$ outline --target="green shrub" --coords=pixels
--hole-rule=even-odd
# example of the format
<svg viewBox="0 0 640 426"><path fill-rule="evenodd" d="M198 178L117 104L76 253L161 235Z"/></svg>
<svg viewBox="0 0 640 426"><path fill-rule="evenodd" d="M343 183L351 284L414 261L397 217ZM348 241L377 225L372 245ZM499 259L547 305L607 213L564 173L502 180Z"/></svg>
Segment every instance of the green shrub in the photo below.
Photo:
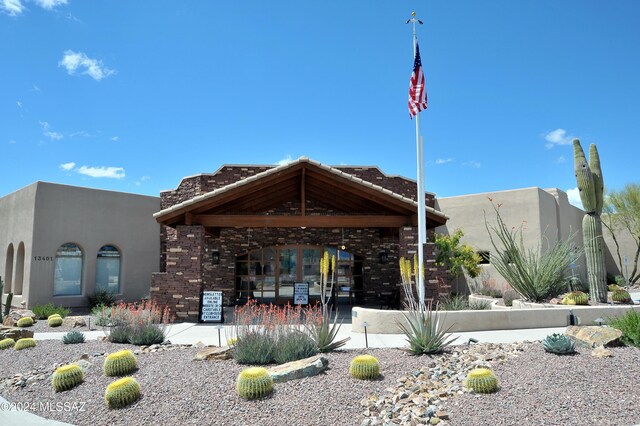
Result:
<svg viewBox="0 0 640 426"><path fill-rule="evenodd" d="M71 310L60 306L56 306L51 303L46 304L33 306L31 309L37 319L46 320L50 315L57 314L63 318L69 315Z"/></svg>
<svg viewBox="0 0 640 426"><path fill-rule="evenodd" d="M14 346L14 350L21 350L23 349L36 347L37 343L34 338L22 338L17 341Z"/></svg>
<svg viewBox="0 0 640 426"><path fill-rule="evenodd" d="M247 330L235 343L233 351L233 356L236 361L241 364L265 365L273 362L276 342L276 337L268 333L264 333L259 330Z"/></svg>
<svg viewBox="0 0 640 426"><path fill-rule="evenodd" d="M120 376L132 373L137 369L137 361L135 355L129 350L122 350L108 355L105 359L104 364L104 374L107 376Z"/></svg>
<svg viewBox="0 0 640 426"><path fill-rule="evenodd" d="M59 392L71 389L81 383L84 379L84 374L82 369L77 365L71 364L62 366L56 369L52 376L52 385L56 392Z"/></svg>
<svg viewBox="0 0 640 426"><path fill-rule="evenodd" d="M440 304L441 309L447 311L453 311L464 310L468 309L469 305L468 304L467 297L463 295L450 295L443 298Z"/></svg>
<svg viewBox="0 0 640 426"><path fill-rule="evenodd" d="M570 337L563 334L554 333L547 336L543 341L543 346L546 352L548 352L561 355L566 354L570 354L575 352L575 344L574 340Z"/></svg>
<svg viewBox="0 0 640 426"><path fill-rule="evenodd" d="M636 310L630 309L627 313L621 316L611 318L607 319L610 326L619 330L623 333L622 340L625 344L640 347L640 314Z"/></svg>
<svg viewBox="0 0 640 426"><path fill-rule="evenodd" d="M519 294L516 292L512 290L508 290L504 292L503 299L505 306L507 306L511 307L513 303L513 300L515 300L519 298Z"/></svg>
<svg viewBox="0 0 640 426"><path fill-rule="evenodd" d="M29 327L33 325L33 319L30 317L21 317L17 322L17 326L20 327Z"/></svg>
<svg viewBox="0 0 640 426"><path fill-rule="evenodd" d="M135 345L149 345L162 343L165 339L165 332L161 324L152 324L143 324L137 327L132 327L128 333L128 342Z"/></svg>
<svg viewBox="0 0 640 426"><path fill-rule="evenodd" d="M307 334L296 330L285 334L279 337L276 342L274 353L274 361L279 364L283 364L289 362L310 357L318 353L318 348L313 338Z"/></svg>
<svg viewBox="0 0 640 426"><path fill-rule="evenodd" d="M494 393L498 388L498 382L496 377L490 369L486 368L477 368L468 373L466 381L466 387L472 389L477 393Z"/></svg>
<svg viewBox="0 0 640 426"><path fill-rule="evenodd" d="M259 367L252 367L244 370L238 375L236 383L236 389L239 396L246 399L250 399L261 398L271 393L273 389L273 380L265 368Z"/></svg>
<svg viewBox="0 0 640 426"><path fill-rule="evenodd" d="M64 344L75 344L84 343L85 341L85 336L83 333L76 331L70 331L64 335L62 339Z"/></svg>
<svg viewBox="0 0 640 426"><path fill-rule="evenodd" d="M363 380L372 380L378 378L380 374L379 362L376 358L370 355L359 355L354 358L350 363L349 372L352 377Z"/></svg>
<svg viewBox="0 0 640 426"><path fill-rule="evenodd" d="M92 309L99 306L109 306L113 305L116 301L116 297L114 293L107 290L97 290L93 296L89 296L89 305Z"/></svg>
<svg viewBox="0 0 640 426"><path fill-rule="evenodd" d="M490 310L491 308L491 302L488 300L476 300L478 301L473 301L469 302L468 310Z"/></svg>
<svg viewBox="0 0 640 426"><path fill-rule="evenodd" d="M105 400L109 408L121 408L131 404L140 398L141 392L141 388L138 382L133 377L126 377L115 381L108 385L105 392Z"/></svg>
<svg viewBox="0 0 640 426"><path fill-rule="evenodd" d="M10 338L6 338L2 340L0 340L0 350L8 349L14 346L16 344L15 343L14 339Z"/></svg>
<svg viewBox="0 0 640 426"><path fill-rule="evenodd" d="M499 289L494 288L487 286L482 285L475 289L475 293L482 295L487 296L494 298L501 298L503 295L502 291Z"/></svg>
<svg viewBox="0 0 640 426"><path fill-rule="evenodd" d="M621 275L616 275L615 278L615 282L618 286L623 287L627 286L626 285L626 279Z"/></svg>
<svg viewBox="0 0 640 426"><path fill-rule="evenodd" d="M111 322L111 314L112 308L108 306L103 305L99 305L91 309L91 315L95 318L94 323L98 326L104 327L109 325Z"/></svg>
<svg viewBox="0 0 640 426"><path fill-rule="evenodd" d="M131 332L131 327L127 324L111 327L109 334L107 338L112 343L129 343L129 339Z"/></svg>

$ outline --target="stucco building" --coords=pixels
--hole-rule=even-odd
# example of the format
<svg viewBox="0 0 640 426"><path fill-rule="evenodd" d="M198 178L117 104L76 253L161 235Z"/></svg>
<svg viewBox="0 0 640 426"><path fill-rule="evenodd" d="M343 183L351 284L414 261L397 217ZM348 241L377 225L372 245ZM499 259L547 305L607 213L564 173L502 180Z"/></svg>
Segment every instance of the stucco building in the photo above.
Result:
<svg viewBox="0 0 640 426"><path fill-rule="evenodd" d="M160 198L41 182L36 182L0 199L0 273L4 282L3 302L9 292L14 293L12 305L29 307L50 302L59 305L71 307L87 306L89 297L99 289L111 291L119 298L132 301L148 295L151 273L159 269L159 226L151 216L160 209Z"/></svg>

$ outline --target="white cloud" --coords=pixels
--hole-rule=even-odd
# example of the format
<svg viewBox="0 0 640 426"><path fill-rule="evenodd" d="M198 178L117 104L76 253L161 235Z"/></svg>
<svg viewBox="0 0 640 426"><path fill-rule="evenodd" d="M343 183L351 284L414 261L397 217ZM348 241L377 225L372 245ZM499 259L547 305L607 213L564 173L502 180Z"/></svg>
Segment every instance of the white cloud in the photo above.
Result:
<svg viewBox="0 0 640 426"><path fill-rule="evenodd" d="M67 50L64 54L63 58L59 61L59 66L63 66L67 71L69 75L75 75L77 71L81 74L86 74L93 78L94 80L99 81L115 73L116 72L103 66L102 61L87 57L85 53L79 52L75 52L71 50Z"/></svg>
<svg viewBox="0 0 640 426"><path fill-rule="evenodd" d="M566 161L566 160L565 156L562 155L560 156L556 159L556 163L565 163Z"/></svg>
<svg viewBox="0 0 640 426"><path fill-rule="evenodd" d="M580 197L579 190L576 186L575 188L568 189L566 192L567 194L569 203L581 209L584 209L582 202Z"/></svg>
<svg viewBox="0 0 640 426"><path fill-rule="evenodd" d="M0 11L1 11L11 16L16 16L22 13L25 9L23 5L20 0L0 0Z"/></svg>
<svg viewBox="0 0 640 426"><path fill-rule="evenodd" d="M68 136L71 137L91 137L91 134L83 130L79 130L81 131L74 132L69 134Z"/></svg>
<svg viewBox="0 0 640 426"><path fill-rule="evenodd" d="M119 140L119 136L114 136L109 139L113 141L117 141Z"/></svg>
<svg viewBox="0 0 640 426"><path fill-rule="evenodd" d="M455 160L452 158L447 158L445 159L439 158L435 160L435 164L438 165L447 163L452 162Z"/></svg>
<svg viewBox="0 0 640 426"><path fill-rule="evenodd" d="M287 154L284 158L276 162L275 164L279 166L287 164L292 162L293 160L290 154Z"/></svg>
<svg viewBox="0 0 640 426"><path fill-rule="evenodd" d="M76 164L73 162L68 162L70 163L66 163L60 164L59 168L66 171L72 171Z"/></svg>
<svg viewBox="0 0 640 426"><path fill-rule="evenodd" d="M120 167L94 167L82 166L76 170L80 174L96 178L109 178L120 179L125 177L125 172L124 168Z"/></svg>
<svg viewBox="0 0 640 426"><path fill-rule="evenodd" d="M16 103L18 107L18 108L22 109L23 107L23 105L21 101L16 101Z"/></svg>
<svg viewBox="0 0 640 426"><path fill-rule="evenodd" d="M473 160L466 162L462 163L463 166L471 167L472 168L476 168L476 169L481 167L481 163L475 160Z"/></svg>
<svg viewBox="0 0 640 426"><path fill-rule="evenodd" d="M41 7L48 10L51 10L56 7L61 5L65 5L69 2L66 0L34 0L36 4L37 4Z"/></svg>
<svg viewBox="0 0 640 426"><path fill-rule="evenodd" d="M61 133L57 132L51 130L50 127L49 123L45 121L43 122L41 121L39 122L43 128L43 135L46 136L52 140L58 140L63 139L63 135Z"/></svg>
<svg viewBox="0 0 640 426"><path fill-rule="evenodd" d="M572 143L574 136L567 136L566 129L559 128L550 132L545 135L545 139L547 142L545 145L546 148L550 149L554 147L554 145L568 145Z"/></svg>

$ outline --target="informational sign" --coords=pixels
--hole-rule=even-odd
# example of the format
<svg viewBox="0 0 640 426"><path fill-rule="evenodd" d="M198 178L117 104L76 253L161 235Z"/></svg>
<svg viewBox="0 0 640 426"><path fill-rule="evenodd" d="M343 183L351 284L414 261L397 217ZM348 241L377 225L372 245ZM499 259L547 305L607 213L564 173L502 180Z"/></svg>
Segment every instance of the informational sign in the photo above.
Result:
<svg viewBox="0 0 640 426"><path fill-rule="evenodd" d="M293 305L307 305L309 302L309 283L295 283L294 290L294 294Z"/></svg>
<svg viewBox="0 0 640 426"><path fill-rule="evenodd" d="M213 322L222 323L224 322L223 307L223 291L203 291L200 300L200 322Z"/></svg>

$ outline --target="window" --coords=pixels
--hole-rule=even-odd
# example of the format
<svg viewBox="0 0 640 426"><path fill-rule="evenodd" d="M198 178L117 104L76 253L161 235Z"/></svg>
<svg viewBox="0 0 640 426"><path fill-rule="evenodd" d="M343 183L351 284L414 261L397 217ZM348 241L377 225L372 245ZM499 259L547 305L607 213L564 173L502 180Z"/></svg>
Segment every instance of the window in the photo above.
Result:
<svg viewBox="0 0 640 426"><path fill-rule="evenodd" d="M14 262L14 246L10 243L7 249L5 268L4 283L4 292L8 293L12 292L13 266Z"/></svg>
<svg viewBox="0 0 640 426"><path fill-rule="evenodd" d="M55 260L54 283L54 287L53 296L82 295L82 280L83 258L83 253L79 246L73 243L67 243L60 246L57 251Z"/></svg>
<svg viewBox="0 0 640 426"><path fill-rule="evenodd" d="M114 294L120 293L120 253L118 249L111 245L104 245L97 254L96 275L96 292L103 291L107 291Z"/></svg>
<svg viewBox="0 0 640 426"><path fill-rule="evenodd" d="M16 258L16 264L14 274L14 287L13 291L15 295L22 295L23 291L24 268L25 252L25 247L23 242L19 242Z"/></svg>

